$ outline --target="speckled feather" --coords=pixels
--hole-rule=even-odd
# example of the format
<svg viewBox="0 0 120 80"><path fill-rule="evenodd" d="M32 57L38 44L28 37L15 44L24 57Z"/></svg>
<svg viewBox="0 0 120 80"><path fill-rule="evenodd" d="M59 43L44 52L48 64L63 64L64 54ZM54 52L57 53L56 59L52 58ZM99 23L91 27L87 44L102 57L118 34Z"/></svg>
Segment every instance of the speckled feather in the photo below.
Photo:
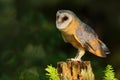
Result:
<svg viewBox="0 0 120 80"><path fill-rule="evenodd" d="M109 51L105 44L100 40L99 40L98 36L92 28L86 24L82 22L81 21L81 26L80 24L76 30L76 35L74 35L78 38L79 42L84 46L82 47L86 46L87 49L85 49L96 55L102 57L106 57L105 53L106 54L109 54Z"/></svg>

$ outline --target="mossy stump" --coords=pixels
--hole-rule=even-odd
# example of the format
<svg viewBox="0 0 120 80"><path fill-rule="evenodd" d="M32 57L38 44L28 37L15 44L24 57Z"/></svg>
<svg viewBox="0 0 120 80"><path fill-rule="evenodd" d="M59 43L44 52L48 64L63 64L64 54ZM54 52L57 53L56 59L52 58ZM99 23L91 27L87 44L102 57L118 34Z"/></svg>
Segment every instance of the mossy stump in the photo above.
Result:
<svg viewBox="0 0 120 80"><path fill-rule="evenodd" d="M69 61L65 62L58 62L57 65L57 70L60 80L94 80L94 74L93 74L91 65L90 61L78 62L80 61Z"/></svg>

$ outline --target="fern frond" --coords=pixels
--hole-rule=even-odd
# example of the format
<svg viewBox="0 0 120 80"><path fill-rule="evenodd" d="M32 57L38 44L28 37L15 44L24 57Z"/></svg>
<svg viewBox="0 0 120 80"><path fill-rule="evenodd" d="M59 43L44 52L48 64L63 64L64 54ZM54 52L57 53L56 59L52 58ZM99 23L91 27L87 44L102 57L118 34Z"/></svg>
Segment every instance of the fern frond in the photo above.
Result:
<svg viewBox="0 0 120 80"><path fill-rule="evenodd" d="M49 80L59 80L58 74L56 68L52 67L52 65L48 65L47 68L44 69L47 71L46 76L49 77Z"/></svg>
<svg viewBox="0 0 120 80"><path fill-rule="evenodd" d="M105 72L104 70L105 73L104 80L117 80L119 79L115 78L115 74L112 66L111 65L107 65Z"/></svg>

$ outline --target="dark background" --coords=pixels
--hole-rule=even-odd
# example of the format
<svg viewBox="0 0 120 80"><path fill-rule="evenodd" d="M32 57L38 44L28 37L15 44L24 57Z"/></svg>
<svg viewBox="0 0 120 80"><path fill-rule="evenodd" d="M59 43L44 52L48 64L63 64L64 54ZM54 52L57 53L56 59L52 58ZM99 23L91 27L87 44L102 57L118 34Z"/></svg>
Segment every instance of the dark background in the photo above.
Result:
<svg viewBox="0 0 120 80"><path fill-rule="evenodd" d="M106 43L106 44L109 48L111 52L111 54L107 55L107 58L101 58L97 57L94 55L87 52L86 53L82 59L85 60L90 60L92 63L93 70L95 74L96 78L96 80L100 80L103 78L104 74L105 67L109 64L113 66L116 74L116 78L120 79L120 1L118 0L0 0L0 80L48 80L45 76L45 71L44 69L48 66L46 65L52 64L55 68L58 61L66 61L67 58L73 57L76 55L77 51L76 49L71 46L71 45L64 42L59 31L56 28L55 20L57 10L64 9L73 10L80 19L91 26L96 32L99 36L102 41Z"/></svg>

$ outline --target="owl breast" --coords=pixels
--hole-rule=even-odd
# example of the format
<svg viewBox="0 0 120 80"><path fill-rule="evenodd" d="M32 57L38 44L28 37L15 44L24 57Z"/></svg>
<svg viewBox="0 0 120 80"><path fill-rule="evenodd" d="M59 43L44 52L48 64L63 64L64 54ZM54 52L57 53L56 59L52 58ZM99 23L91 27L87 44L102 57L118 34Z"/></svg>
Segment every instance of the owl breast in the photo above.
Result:
<svg viewBox="0 0 120 80"><path fill-rule="evenodd" d="M73 47L77 48L77 49L81 47L81 44L75 39L74 35L67 34L63 34L63 36L65 40L66 41L72 44L73 46Z"/></svg>

